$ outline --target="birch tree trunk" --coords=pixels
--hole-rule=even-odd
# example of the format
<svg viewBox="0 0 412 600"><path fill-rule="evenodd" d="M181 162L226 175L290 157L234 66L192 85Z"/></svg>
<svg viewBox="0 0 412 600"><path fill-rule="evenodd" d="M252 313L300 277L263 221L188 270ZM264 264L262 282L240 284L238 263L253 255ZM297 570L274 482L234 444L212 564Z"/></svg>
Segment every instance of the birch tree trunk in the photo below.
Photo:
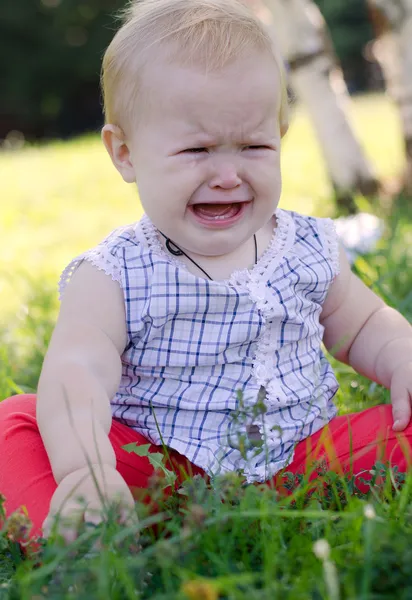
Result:
<svg viewBox="0 0 412 600"><path fill-rule="evenodd" d="M406 165L404 181L404 187L407 194L412 195L412 0L368 0L371 16L377 38L374 47L374 56L381 66L388 91L399 109L404 139L406 158Z"/></svg>
<svg viewBox="0 0 412 600"><path fill-rule="evenodd" d="M290 83L297 96L305 105L312 121L319 141L330 178L335 191L338 206L342 212L355 212L356 208L353 201L353 194L358 191L367 196L375 195L380 188L373 169L365 155L348 119L346 107L350 101L345 82L322 16L316 4L311 0L264 0L265 12L261 17L273 25L280 48L290 67Z"/></svg>

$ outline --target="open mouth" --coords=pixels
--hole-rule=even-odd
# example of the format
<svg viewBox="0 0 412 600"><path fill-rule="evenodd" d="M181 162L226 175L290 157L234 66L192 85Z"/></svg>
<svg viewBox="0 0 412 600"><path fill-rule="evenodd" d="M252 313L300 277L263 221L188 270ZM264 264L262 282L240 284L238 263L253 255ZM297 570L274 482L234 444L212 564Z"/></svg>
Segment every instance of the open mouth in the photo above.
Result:
<svg viewBox="0 0 412 600"><path fill-rule="evenodd" d="M238 202L234 203L220 204L206 203L201 203L189 206L196 219L204 224L217 225L228 225L238 220L244 211L245 207L251 202Z"/></svg>

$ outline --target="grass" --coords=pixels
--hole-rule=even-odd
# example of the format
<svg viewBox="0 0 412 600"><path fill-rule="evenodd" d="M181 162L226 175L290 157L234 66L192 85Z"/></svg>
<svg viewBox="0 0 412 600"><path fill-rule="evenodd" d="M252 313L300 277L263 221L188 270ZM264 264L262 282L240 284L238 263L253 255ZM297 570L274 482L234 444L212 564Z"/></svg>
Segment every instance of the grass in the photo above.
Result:
<svg viewBox="0 0 412 600"><path fill-rule="evenodd" d="M41 566L36 555L23 558L15 541L24 532L25 516L14 517L0 531L0 600L54 598L188 600L247 599L350 599L412 598L412 584L409 576L412 551L412 478L386 471L379 463L367 494L361 493L349 477L343 478L323 472L322 490L314 490L304 481L291 481L293 496L283 499L267 487L243 486L236 476L216 480L210 489L200 480L189 480L181 491L165 501L159 500L159 481L152 481L151 500L160 502L158 514L150 516L148 507L138 504L136 508L140 516L139 544L136 531L122 528L113 517L101 528L84 530L75 544L68 548L57 539L50 540L41 550ZM111 166L96 136L88 136L71 142L32 147L0 155L3 188L0 225L2 264L0 275L0 399L19 391L34 391L57 311L56 279L71 257L96 243L115 226L138 219L141 212L134 188L124 184ZM399 200L388 220L385 236L374 254L358 259L355 268L363 279L412 321L412 228L407 200ZM290 132L285 140L283 162L284 183L283 206L307 213L333 215L334 207L316 143L304 113L298 108ZM385 97L358 98L352 115L361 138L381 177L393 178L400 172L402 147L394 111ZM334 364L342 387L336 398L341 414L390 400L386 391L354 374L349 367Z"/></svg>

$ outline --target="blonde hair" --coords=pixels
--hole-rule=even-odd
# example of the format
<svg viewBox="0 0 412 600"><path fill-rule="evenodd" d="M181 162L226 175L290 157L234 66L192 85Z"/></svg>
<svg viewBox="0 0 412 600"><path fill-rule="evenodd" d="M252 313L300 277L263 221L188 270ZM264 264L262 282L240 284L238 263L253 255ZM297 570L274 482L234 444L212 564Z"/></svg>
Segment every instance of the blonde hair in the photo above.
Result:
<svg viewBox="0 0 412 600"><path fill-rule="evenodd" d="M246 0L132 0L123 13L124 21L106 51L103 60L101 81L104 103L105 121L123 127L134 115L136 98L141 90L142 68L153 60L154 53L167 42L167 60L203 65L206 70L218 70L249 50L267 51L272 55L278 68L281 86L279 116L281 129L286 129L288 124L288 101L285 68L272 34L247 5Z"/></svg>

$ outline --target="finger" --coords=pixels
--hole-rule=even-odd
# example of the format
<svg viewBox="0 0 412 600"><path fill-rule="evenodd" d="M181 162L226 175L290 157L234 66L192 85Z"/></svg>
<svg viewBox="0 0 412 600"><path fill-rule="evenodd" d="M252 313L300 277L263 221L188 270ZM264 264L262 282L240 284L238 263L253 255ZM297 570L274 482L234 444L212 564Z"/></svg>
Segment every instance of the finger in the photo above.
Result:
<svg viewBox="0 0 412 600"><path fill-rule="evenodd" d="M113 506L116 508L117 518L120 524L130 526L136 525L138 523L138 519L136 511L136 506L135 501L131 492L128 487L123 491L122 495L117 497Z"/></svg>
<svg viewBox="0 0 412 600"><path fill-rule="evenodd" d="M130 503L128 498L117 494L116 497L110 501L104 509L99 505L89 505L85 514L85 522L93 525L97 525L107 519L113 520L122 525L129 526L134 526L138 524L138 520L134 500Z"/></svg>
<svg viewBox="0 0 412 600"><path fill-rule="evenodd" d="M47 516L42 525L42 535L44 538L48 538L50 536L51 530L51 520L50 516Z"/></svg>
<svg viewBox="0 0 412 600"><path fill-rule="evenodd" d="M135 501L128 487L125 486L124 489L120 490L110 498L107 507L108 512L112 514L115 519L121 523L130 522L128 521L134 520L133 515L136 517Z"/></svg>
<svg viewBox="0 0 412 600"><path fill-rule="evenodd" d="M99 525L104 519L104 513L101 507L97 507L89 506L84 514L84 521L86 525L90 525L95 526Z"/></svg>
<svg viewBox="0 0 412 600"><path fill-rule="evenodd" d="M47 538L53 535L58 535L62 537L66 543L71 543L77 538L82 525L84 521L84 506L79 506L79 503L71 501L66 503L63 509L57 512L50 512L43 525L43 536Z"/></svg>
<svg viewBox="0 0 412 600"><path fill-rule="evenodd" d="M394 421L393 426L393 431L403 431L409 423L411 418L411 402L408 391L403 384L399 384L395 381L391 386L391 390L392 412Z"/></svg>

